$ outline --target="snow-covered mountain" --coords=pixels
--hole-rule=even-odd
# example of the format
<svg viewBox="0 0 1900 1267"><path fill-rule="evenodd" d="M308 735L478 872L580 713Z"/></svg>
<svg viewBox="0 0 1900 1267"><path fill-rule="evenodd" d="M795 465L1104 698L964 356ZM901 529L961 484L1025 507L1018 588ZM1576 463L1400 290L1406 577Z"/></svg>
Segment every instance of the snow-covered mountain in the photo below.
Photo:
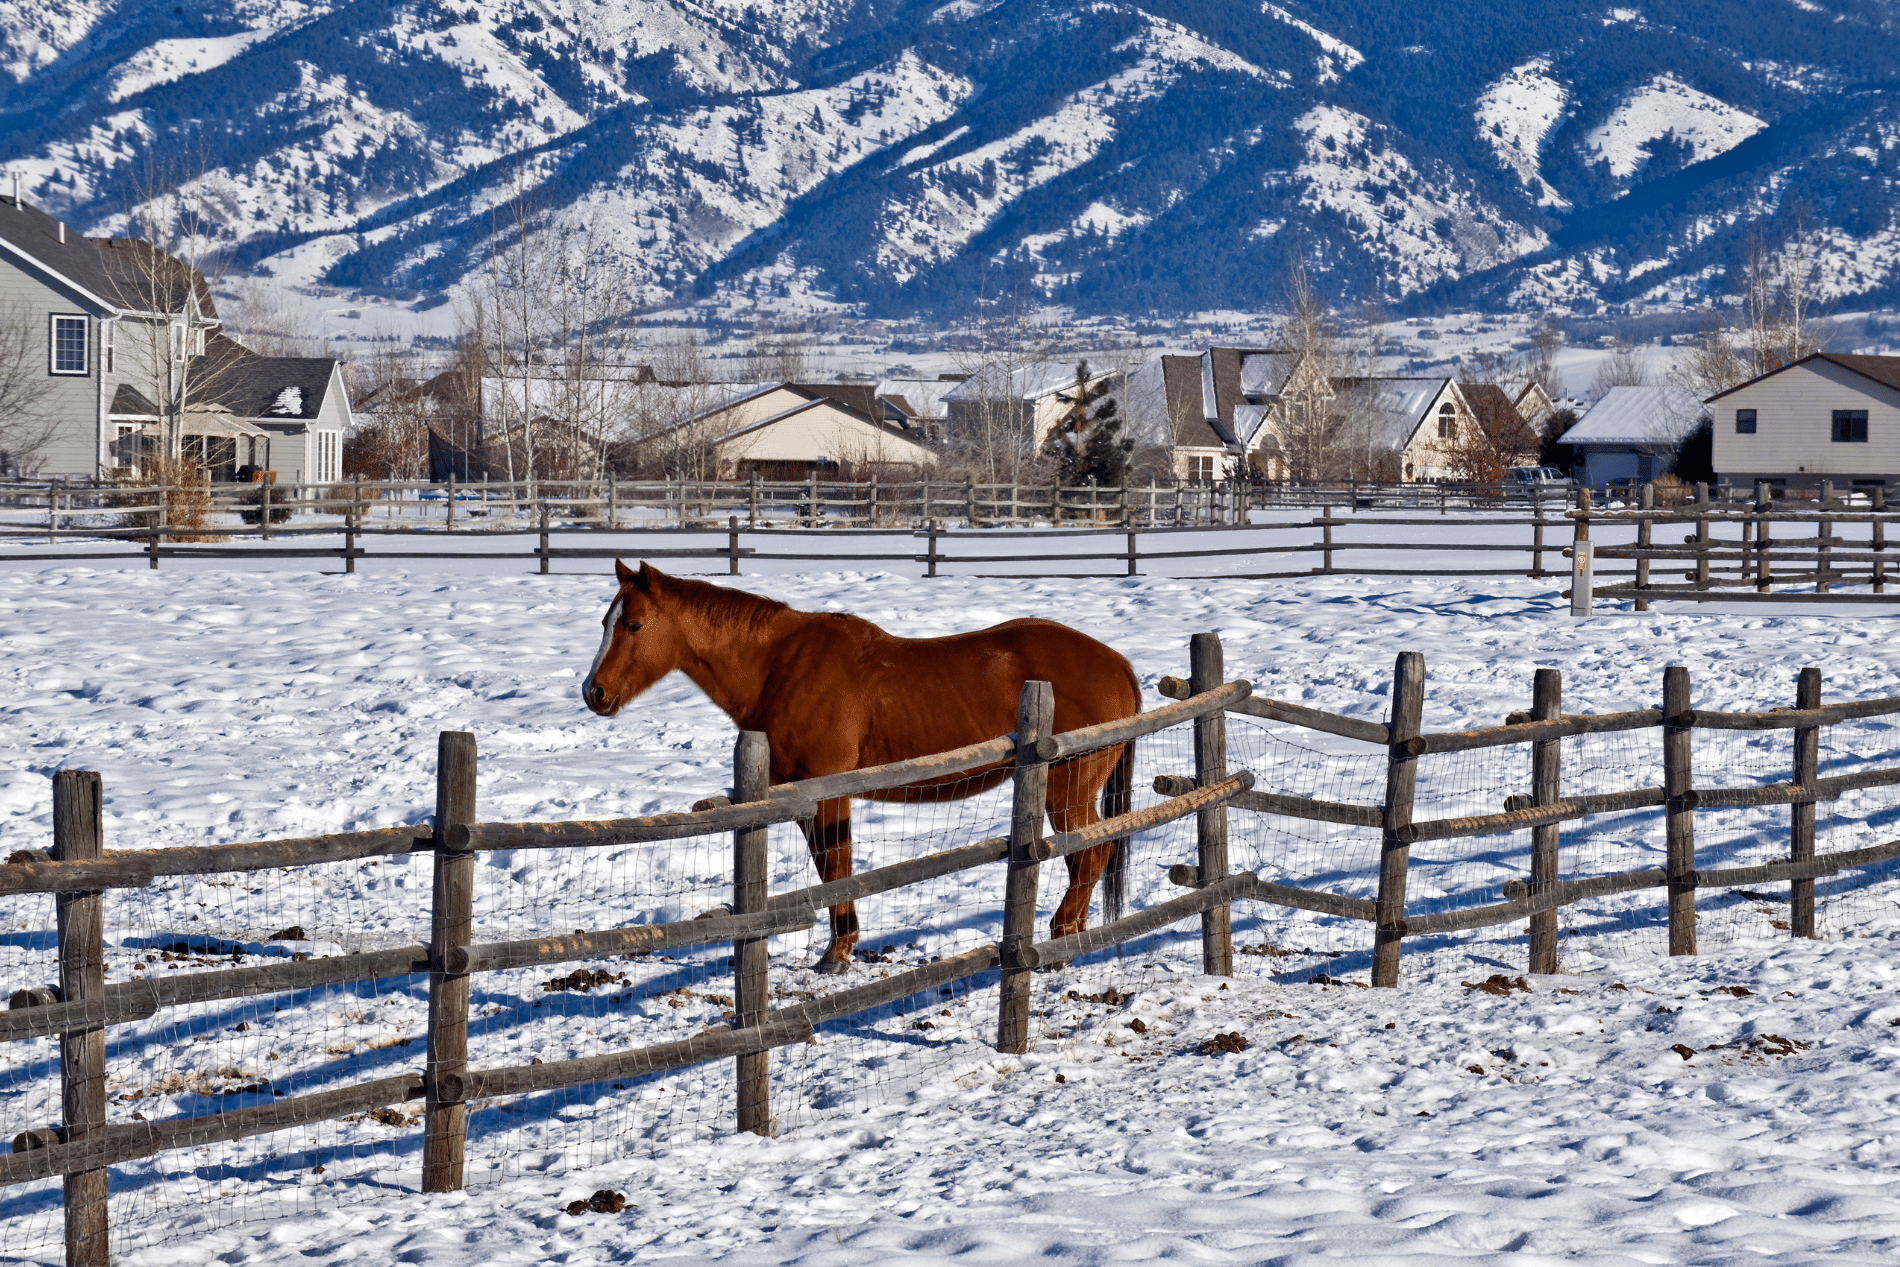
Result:
<svg viewBox="0 0 1900 1267"><path fill-rule="evenodd" d="M1336 299L1541 310L1688 303L1718 288L1752 234L1778 240L1798 218L1814 233L1828 284L1841 295L1879 303L1896 292L1899 63L1889 0L1673 0L1632 8L1566 10L1489 0L1426 7L1395 0L950 0L792 0L769 6L725 0L0 0L0 147L36 202L90 230L108 230L166 175L202 182L241 267L303 282L440 304L525 207L536 231L584 241L625 271L643 306L699 295L825 296L877 314L966 309L972 296L1028 286L1087 312L1259 307L1277 301L1287 261L1298 256Z"/></svg>

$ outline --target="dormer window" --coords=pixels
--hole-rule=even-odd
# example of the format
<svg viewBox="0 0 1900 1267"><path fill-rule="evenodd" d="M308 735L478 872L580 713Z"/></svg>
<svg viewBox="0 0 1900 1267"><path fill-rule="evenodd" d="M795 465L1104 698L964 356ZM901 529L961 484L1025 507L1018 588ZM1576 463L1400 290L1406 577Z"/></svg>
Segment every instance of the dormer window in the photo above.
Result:
<svg viewBox="0 0 1900 1267"><path fill-rule="evenodd" d="M90 373L88 335L89 322L85 316L55 314L51 316L50 339L50 372L55 375L70 376L86 376Z"/></svg>

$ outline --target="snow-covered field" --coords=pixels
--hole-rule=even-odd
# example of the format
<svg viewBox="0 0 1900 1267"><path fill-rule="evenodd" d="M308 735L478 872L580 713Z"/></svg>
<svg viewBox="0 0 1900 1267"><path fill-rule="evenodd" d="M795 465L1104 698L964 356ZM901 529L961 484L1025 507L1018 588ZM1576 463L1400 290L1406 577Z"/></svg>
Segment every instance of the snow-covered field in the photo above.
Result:
<svg viewBox="0 0 1900 1267"><path fill-rule="evenodd" d="M1900 953L1890 887L1828 895L1822 942L1790 944L1780 890L1704 904L1704 955L1664 959L1645 903L1566 916L1565 974L1496 997L1461 985L1525 970L1518 929L1408 943L1400 991L1306 984L1315 973L1363 984L1370 941L1363 927L1265 907L1236 912L1239 943L1295 953L1243 955L1231 984L1202 977L1190 928L1038 980L1038 1040L1027 1058L992 1051L994 991L977 987L822 1031L817 1045L775 1055L778 1140L729 1134L730 1067L519 1101L474 1115L469 1192L441 1197L415 1191L420 1127L370 1118L214 1155L178 1154L114 1171L114 1219L129 1263L605 1263L664 1257L743 1264L968 1261L1291 1263L1350 1255L1390 1262L1887 1262L1900 1244L1892 1155L1900 1143ZM432 807L435 733L468 728L479 736L483 818L607 817L682 808L728 784L731 724L677 677L613 722L592 717L575 698L610 590L601 573L532 576L517 562L321 574L311 564L9 565L0 574L0 854L49 843L52 770L103 772L109 848L254 839L424 820ZM1742 709L1787 705L1799 666L1822 666L1827 699L1900 694L1900 650L1879 614L1745 609L1567 617L1555 582L1394 578L1004 579L752 566L738 584L808 609L854 611L906 635L936 635L1022 615L1056 616L1128 654L1145 685L1184 670L1190 633L1219 630L1229 671L1268 695L1368 718L1383 716L1395 653L1427 655L1427 730L1489 724L1527 703L1534 668L1563 668L1566 712L1651 706L1666 664L1688 665L1702 706ZM199 1112L264 1078L298 1092L419 1067L420 979L221 1006L113 1031L113 1117ZM226 953L283 954L264 922L301 923L311 949L330 952L415 939L429 889L425 866L351 866L302 880L284 873L238 887L194 883L108 907L111 979ZM540 989L545 970L482 979L474 1041L483 1065L554 1059L689 1032L719 1017L724 969L712 957L599 965L633 980L584 994ZM501 854L481 869L478 938L689 914L719 899L725 843L629 849L577 860ZM867 941L905 964L990 935L991 877L866 909ZM1234 816L1242 863L1364 892L1363 841L1347 833L1262 835ZM995 797L930 817L896 808L862 820L860 862L990 835L1006 809ZM1420 850L1414 891L1428 907L1472 901L1524 867L1522 837L1494 837L1455 857ZM1237 755L1363 800L1367 750L1256 727ZM8 989L50 980L51 903L0 900L0 959ZM0 1260L58 1262L55 1188L0 1190ZM8 1132L48 1121L52 1043L0 1046ZM1785 778L1775 738L1697 748L1704 785ZM1632 815L1566 841L1581 866L1658 848L1655 816ZM1895 799L1870 796L1834 805L1823 849L1892 836ZM1722 858L1770 850L1786 810L1712 821L1704 846ZM1448 803L1523 785L1517 755L1444 766ZM1133 880L1137 905L1171 894L1158 871L1191 849L1191 830L1145 840ZM1829 731L1829 760L1893 762L1891 728ZM774 941L775 983L809 989L809 938ZM1601 748L1576 777L1625 782L1649 748ZM801 883L796 839L774 831L777 888ZM1150 744L1141 778L1188 761L1177 735ZM561 1212L602 1187L626 1194L621 1214ZM1241 1052L1202 1054L1223 1033L1248 1039Z"/></svg>

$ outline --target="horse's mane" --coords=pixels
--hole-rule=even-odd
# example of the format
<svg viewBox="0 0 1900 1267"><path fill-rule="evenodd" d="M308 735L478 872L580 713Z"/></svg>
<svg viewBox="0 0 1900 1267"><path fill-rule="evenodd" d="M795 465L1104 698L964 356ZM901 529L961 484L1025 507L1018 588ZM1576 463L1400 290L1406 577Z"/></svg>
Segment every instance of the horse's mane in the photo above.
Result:
<svg viewBox="0 0 1900 1267"><path fill-rule="evenodd" d="M787 603L738 590L668 575L663 586L669 594L708 620L724 628L740 632L751 632L761 628L781 614L792 610Z"/></svg>

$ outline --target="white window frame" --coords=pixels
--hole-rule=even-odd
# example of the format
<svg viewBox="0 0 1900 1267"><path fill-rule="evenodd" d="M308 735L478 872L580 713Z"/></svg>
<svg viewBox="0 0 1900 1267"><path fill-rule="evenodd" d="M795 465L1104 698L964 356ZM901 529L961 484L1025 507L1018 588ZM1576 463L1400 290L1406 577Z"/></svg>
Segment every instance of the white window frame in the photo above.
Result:
<svg viewBox="0 0 1900 1267"><path fill-rule="evenodd" d="M92 366L91 320L83 313L51 313L49 317L49 375L61 377L90 377ZM59 367L59 331L61 321L79 321L82 335L82 357L83 367L79 369L63 369Z"/></svg>

